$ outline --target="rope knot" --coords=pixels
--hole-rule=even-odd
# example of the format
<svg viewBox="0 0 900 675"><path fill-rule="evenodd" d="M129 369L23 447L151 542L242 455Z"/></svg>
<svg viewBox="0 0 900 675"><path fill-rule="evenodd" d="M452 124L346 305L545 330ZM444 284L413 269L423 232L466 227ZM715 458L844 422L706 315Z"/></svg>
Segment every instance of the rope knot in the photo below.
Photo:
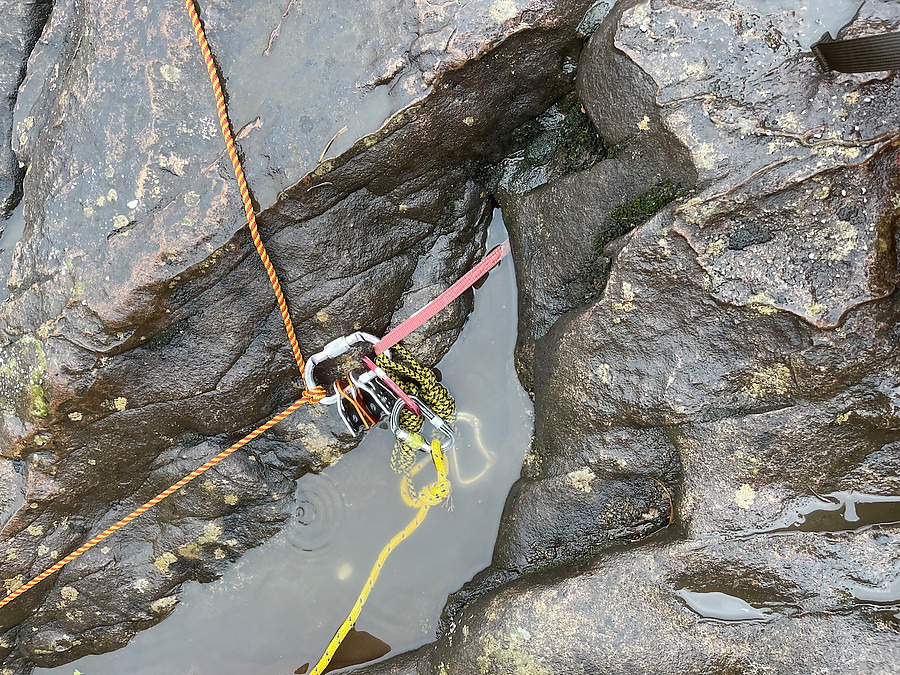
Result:
<svg viewBox="0 0 900 675"><path fill-rule="evenodd" d="M313 389L305 391L302 398L306 401L312 403L317 403L321 401L328 393L320 386Z"/></svg>

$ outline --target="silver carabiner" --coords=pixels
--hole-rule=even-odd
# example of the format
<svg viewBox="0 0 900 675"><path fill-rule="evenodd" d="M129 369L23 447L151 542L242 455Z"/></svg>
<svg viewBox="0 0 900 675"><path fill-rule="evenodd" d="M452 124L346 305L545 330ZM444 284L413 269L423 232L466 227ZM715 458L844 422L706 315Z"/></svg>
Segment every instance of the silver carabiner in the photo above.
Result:
<svg viewBox="0 0 900 675"><path fill-rule="evenodd" d="M319 352L308 358L304 374L304 380L307 390L313 390L318 386L314 377L314 370L317 365L323 362L340 356L348 352L352 346L363 342L367 342L373 345L378 343L379 339L375 336L361 331L357 331L347 336L340 337L330 342ZM340 395L336 393L323 398L320 402L325 405L334 405L338 400Z"/></svg>
<svg viewBox="0 0 900 675"><path fill-rule="evenodd" d="M399 426L399 415L403 408L407 406L403 399L398 398L393 407L390 419L390 427L397 439L415 449L425 452L430 445L421 434L406 431ZM451 424L439 416L418 397L411 396L412 401L419 407L423 418L429 422L436 430L444 435L447 439L446 445L441 446L443 451L450 451L455 445L455 434Z"/></svg>

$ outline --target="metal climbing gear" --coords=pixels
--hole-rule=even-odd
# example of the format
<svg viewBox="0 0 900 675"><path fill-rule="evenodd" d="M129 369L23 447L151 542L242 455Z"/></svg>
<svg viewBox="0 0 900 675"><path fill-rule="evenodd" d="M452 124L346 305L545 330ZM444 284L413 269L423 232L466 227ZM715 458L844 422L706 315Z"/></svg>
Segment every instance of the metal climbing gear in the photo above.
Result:
<svg viewBox="0 0 900 675"><path fill-rule="evenodd" d="M391 360L391 350L402 339L421 326L480 280L511 251L508 240L495 247L476 265L446 290L380 339L369 333L358 331L331 341L319 352L310 357L303 374L306 389L312 391L317 389L314 373L315 366L346 353L356 344L371 343L378 360L385 356ZM363 363L374 375L368 373L355 377L352 373L348 374L349 385L345 388L334 385L332 394L323 397L319 402L328 405L338 404L339 415L350 432L355 436L369 428L381 418L370 403L373 403L387 414L398 398L416 415L422 415L415 402L390 376L383 365L377 365L367 357L362 357ZM367 420L363 410L369 410L372 420ZM378 379L382 386L375 385L374 378Z"/></svg>
<svg viewBox="0 0 900 675"><path fill-rule="evenodd" d="M415 450L427 452L430 444L422 435L416 432L410 432L400 426L400 413L406 406L404 400L398 399L392 410L389 423L391 430L399 441ZM421 412L421 417L429 422L437 431L445 436L446 442L441 447L444 452L450 451L455 445L456 438L452 425L437 414L418 397L412 396L413 401Z"/></svg>
<svg viewBox="0 0 900 675"><path fill-rule="evenodd" d="M351 371L348 375L351 385L359 392L359 396L367 410L371 413L380 417L391 412L394 403L397 398L394 392L377 379L377 373L370 371L366 372L359 376Z"/></svg>
<svg viewBox="0 0 900 675"><path fill-rule="evenodd" d="M317 365L347 353L352 346L362 343L368 343L375 345L380 340L375 336L361 331L357 331L349 335L337 338L328 343L321 351L308 358L306 367L303 374L306 389L311 391L317 388L314 374L314 370ZM324 397L319 402L325 405L334 405L341 397L340 392L336 391L332 394Z"/></svg>
<svg viewBox="0 0 900 675"><path fill-rule="evenodd" d="M340 380L334 383L334 391L339 397L337 404L339 415L348 429L354 436L358 436L362 431L370 428L377 422L377 418L372 418L358 395L358 390L348 391L351 387L346 387Z"/></svg>
<svg viewBox="0 0 900 675"><path fill-rule="evenodd" d="M334 385L334 392L338 395L337 408L339 415L347 428L355 437L376 424L386 415L390 415L395 403L402 400L388 387L378 380L378 372L368 371L358 375L352 371L348 373L349 385L337 380Z"/></svg>
<svg viewBox="0 0 900 675"><path fill-rule="evenodd" d="M399 398L416 414L420 413L416 405L412 400L387 374L383 369L378 366L367 357L361 357L364 365L379 378L380 382L394 394L395 399ZM393 401L390 406L393 407Z"/></svg>

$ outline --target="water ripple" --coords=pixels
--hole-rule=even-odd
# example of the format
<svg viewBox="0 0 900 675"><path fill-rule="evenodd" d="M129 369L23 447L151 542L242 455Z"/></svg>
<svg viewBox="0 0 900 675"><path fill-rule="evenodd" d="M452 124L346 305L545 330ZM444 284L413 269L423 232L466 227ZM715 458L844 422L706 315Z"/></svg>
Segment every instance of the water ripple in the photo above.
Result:
<svg viewBox="0 0 900 675"><path fill-rule="evenodd" d="M333 481L327 475L310 473L303 476L298 480L295 495L294 517L286 530L286 537L292 546L303 552L317 554L313 557L322 557L328 554L335 538L343 526L345 515L345 507L343 498Z"/></svg>

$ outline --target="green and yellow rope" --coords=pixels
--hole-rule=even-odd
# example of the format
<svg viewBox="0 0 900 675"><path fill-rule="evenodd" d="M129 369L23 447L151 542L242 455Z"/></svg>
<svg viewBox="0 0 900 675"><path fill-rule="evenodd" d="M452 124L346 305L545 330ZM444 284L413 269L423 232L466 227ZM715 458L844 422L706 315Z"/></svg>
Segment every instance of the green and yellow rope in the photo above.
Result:
<svg viewBox="0 0 900 675"><path fill-rule="evenodd" d="M406 393L419 398L443 419L452 424L455 418L455 402L446 388L439 383L433 370L422 365L415 359L404 345L398 344L392 348L392 359L381 353L376 358L376 364L384 370ZM408 477L417 459L417 451L397 439L391 458L391 467L398 474ZM412 433L418 433L422 426L424 419L405 407L400 414L399 423L402 428Z"/></svg>

